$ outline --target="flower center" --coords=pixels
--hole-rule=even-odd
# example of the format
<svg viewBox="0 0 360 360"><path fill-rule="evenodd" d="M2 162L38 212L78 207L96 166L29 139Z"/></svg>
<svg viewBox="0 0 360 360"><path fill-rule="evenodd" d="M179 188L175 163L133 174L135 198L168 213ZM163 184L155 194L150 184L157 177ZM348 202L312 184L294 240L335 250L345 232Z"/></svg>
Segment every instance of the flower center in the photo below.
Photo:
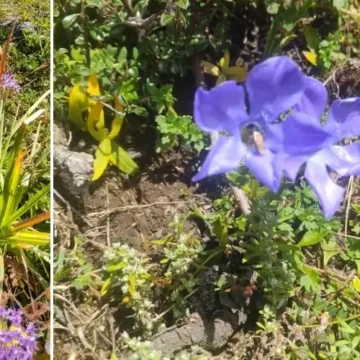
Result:
<svg viewBox="0 0 360 360"><path fill-rule="evenodd" d="M256 125L252 124L250 124L242 129L241 134L241 138L243 142L249 146L254 147L260 155L263 154L266 148L265 146L264 137L262 131Z"/></svg>

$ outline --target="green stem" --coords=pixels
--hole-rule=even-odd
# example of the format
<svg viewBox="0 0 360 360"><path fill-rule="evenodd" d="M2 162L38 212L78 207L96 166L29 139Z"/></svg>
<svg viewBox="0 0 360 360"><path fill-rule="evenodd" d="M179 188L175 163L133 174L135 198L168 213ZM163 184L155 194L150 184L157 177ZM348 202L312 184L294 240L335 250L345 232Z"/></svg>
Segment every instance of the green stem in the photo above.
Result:
<svg viewBox="0 0 360 360"><path fill-rule="evenodd" d="M91 64L90 51L88 35L89 34L88 25L88 17L86 14L86 0L82 0L81 5L81 14L83 29L84 42L85 52L86 63L89 68L90 68Z"/></svg>
<svg viewBox="0 0 360 360"><path fill-rule="evenodd" d="M155 318L151 321L154 322L154 323L158 321L164 316L172 310L172 309L178 304L174 303L167 309L160 314ZM184 300L186 300L195 294L199 289L197 288L190 293L184 297Z"/></svg>
<svg viewBox="0 0 360 360"><path fill-rule="evenodd" d="M223 253L224 249L222 248L220 248L218 249L207 257L205 260L198 268L195 272L193 276L196 276L208 262L218 255L222 253Z"/></svg>
<svg viewBox="0 0 360 360"><path fill-rule="evenodd" d="M339 319L334 321L327 324L326 327L332 326L342 322L347 322L355 319L360 318L360 314L356 314L354 315L349 317L345 319ZM320 327L325 326L324 324L313 324L311 325L298 325L297 327L301 328L302 329L308 329Z"/></svg>

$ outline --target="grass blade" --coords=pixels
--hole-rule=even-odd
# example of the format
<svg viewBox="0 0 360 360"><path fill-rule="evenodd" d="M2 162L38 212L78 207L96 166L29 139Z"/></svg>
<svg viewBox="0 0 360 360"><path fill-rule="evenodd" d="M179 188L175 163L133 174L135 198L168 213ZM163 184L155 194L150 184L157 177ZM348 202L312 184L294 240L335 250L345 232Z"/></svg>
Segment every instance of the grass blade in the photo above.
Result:
<svg viewBox="0 0 360 360"><path fill-rule="evenodd" d="M50 184L48 184L39 191L33 196L21 207L10 216L7 221L5 225L6 226L8 226L18 219L28 211L44 196L48 195L48 194L50 190Z"/></svg>
<svg viewBox="0 0 360 360"><path fill-rule="evenodd" d="M0 239L0 244L3 245L17 245L21 247L21 245L44 246L48 246L50 243L50 233L36 232L25 231L21 231L5 239Z"/></svg>

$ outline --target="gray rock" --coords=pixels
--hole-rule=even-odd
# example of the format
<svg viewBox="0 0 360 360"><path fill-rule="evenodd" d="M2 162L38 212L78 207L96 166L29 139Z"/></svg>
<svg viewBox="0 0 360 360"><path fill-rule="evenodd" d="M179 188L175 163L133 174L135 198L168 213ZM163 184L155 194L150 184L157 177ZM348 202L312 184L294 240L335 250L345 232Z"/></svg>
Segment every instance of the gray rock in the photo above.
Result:
<svg viewBox="0 0 360 360"><path fill-rule="evenodd" d="M69 193L74 196L79 196L87 193L90 182L90 178L93 172L93 156L87 153L70 151L65 145L54 145L54 173L55 177L60 177L62 184Z"/></svg>

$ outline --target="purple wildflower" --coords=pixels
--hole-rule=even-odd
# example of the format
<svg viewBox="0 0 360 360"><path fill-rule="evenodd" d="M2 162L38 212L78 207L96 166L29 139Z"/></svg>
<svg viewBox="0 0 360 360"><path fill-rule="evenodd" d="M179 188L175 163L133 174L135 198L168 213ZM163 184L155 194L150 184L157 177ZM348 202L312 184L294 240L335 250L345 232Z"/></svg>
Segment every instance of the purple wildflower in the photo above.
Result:
<svg viewBox="0 0 360 360"><path fill-rule="evenodd" d="M11 73L4 73L2 76L2 80L0 88L2 88L6 90L11 90L17 92L21 91L20 90L20 87L18 83L14 77Z"/></svg>
<svg viewBox="0 0 360 360"><path fill-rule="evenodd" d="M0 328L0 360L32 360L37 349L37 334L33 323L28 323L25 329L21 325L23 318L20 310L9 309L7 311L7 316L2 316L2 328ZM0 306L0 310L4 310L4 308ZM2 315L5 315L5 311L2 311Z"/></svg>
<svg viewBox="0 0 360 360"><path fill-rule="evenodd" d="M8 314L8 310L3 306L0 306L0 320L3 319L7 318Z"/></svg>
<svg viewBox="0 0 360 360"><path fill-rule="evenodd" d="M7 315L8 320L10 320L13 326L21 326L23 319L22 313L20 309L11 309L9 310L8 311L8 317Z"/></svg>
<svg viewBox="0 0 360 360"><path fill-rule="evenodd" d="M335 214L344 196L345 189L336 183L330 175L329 170L334 171L340 176L360 175L360 142L345 146L336 145L347 138L354 138L360 135L360 98L352 98L344 100L337 100L333 102L329 110L327 119L323 127L321 124L321 119L327 103L327 92L323 84L313 78L306 78L305 83L305 90L304 95L297 106L299 113L284 123L284 132L288 133L285 151L291 155L286 159L284 169L286 174L291 180L295 179L301 166L306 162L305 177L315 192L320 202L325 217L330 218ZM328 132L329 137L322 149L316 152L311 156L301 155L298 150L307 142L306 136L297 135L293 131L303 120L306 115L306 121Z"/></svg>
<svg viewBox="0 0 360 360"><path fill-rule="evenodd" d="M273 57L257 65L249 72L245 85L239 85L232 81L225 82L209 91L198 89L195 96L194 118L196 123L203 131L212 132L226 132L227 135L221 134L209 153L199 172L192 180L197 181L212 175L223 173L237 169L243 159L245 164L259 180L263 184L275 192L279 189L283 173L284 162L287 155L284 150L284 143L289 131L295 136L296 131L307 134L308 142L298 149L301 155L311 154L319 150L329 137L328 133L311 122L298 123L297 129L284 131L283 122L278 121L280 116L288 111L292 110L301 99L305 88L305 76L294 62L287 57ZM256 131L261 134L262 150L255 144L247 144L241 137L242 133L250 127L255 127Z"/></svg>

